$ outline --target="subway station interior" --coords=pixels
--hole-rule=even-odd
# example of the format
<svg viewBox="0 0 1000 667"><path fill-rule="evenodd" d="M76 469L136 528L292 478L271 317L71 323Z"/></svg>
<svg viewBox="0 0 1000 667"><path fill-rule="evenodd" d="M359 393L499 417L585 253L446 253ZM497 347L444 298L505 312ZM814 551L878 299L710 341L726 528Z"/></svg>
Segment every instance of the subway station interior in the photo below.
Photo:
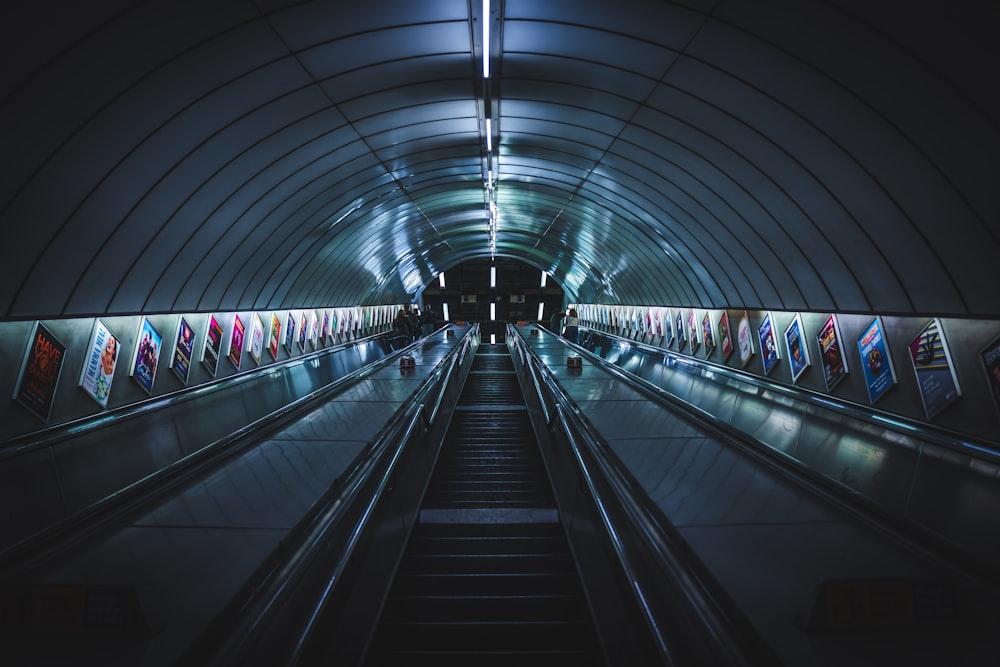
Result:
<svg viewBox="0 0 1000 667"><path fill-rule="evenodd" d="M432 2L301 0L43 0L0 8L0 347L0 553L0 663L6 666L617 665L842 667L1000 665L1000 296L1000 40L1000 4L985 0L918 5L890 0L436 0Z"/></svg>

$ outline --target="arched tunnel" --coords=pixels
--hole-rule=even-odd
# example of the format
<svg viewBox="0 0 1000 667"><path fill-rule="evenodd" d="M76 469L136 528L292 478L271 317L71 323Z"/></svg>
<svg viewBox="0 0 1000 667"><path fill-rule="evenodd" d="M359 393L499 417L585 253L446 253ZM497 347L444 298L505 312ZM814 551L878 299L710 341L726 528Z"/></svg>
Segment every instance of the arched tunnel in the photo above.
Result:
<svg viewBox="0 0 1000 667"><path fill-rule="evenodd" d="M130 423L129 439L164 430L179 434L223 407L206 393L222 381L235 383L389 333L399 310L431 306L461 339L471 324L502 335L509 323L530 344L560 338L549 316L572 309L581 331L566 354L622 359L642 348L642 366L687 367L749 385L718 401L736 423L740 396L779 396L748 429L758 441L791 427L781 411L802 399L810 416L835 403L838 424L860 418L874 441L904 443L907 460L950 460L989 479L940 487L943 477L907 476L899 502L887 499L892 456L864 441L851 455L879 465L868 489L854 459L831 458L824 476L873 502L879 511L928 527L945 549L991 561L1000 549L984 508L1000 497L1000 243L999 5L971 0L925 7L902 2L682 0L437 0L433 2L278 0L64 2L45 0L0 9L2 27L0 243L0 385L12 399L0 408L0 497L12 510L0 548L0 582L21 585L19 553L149 475L161 475L192 452L125 454L67 444L112 422ZM456 286L461 271L491 263L518 275L498 323L465 303L488 285ZM196 406L166 425L141 421L154 405L193 397ZM914 497L950 507L934 520L915 519ZM107 377L99 375L98 356L111 338L118 348ZM102 472L121 455L133 479ZM795 421L796 444L819 432ZM245 423L259 418L247 393ZM76 477L110 478L95 489ZM966 520L960 539L943 526L962 524Z"/></svg>

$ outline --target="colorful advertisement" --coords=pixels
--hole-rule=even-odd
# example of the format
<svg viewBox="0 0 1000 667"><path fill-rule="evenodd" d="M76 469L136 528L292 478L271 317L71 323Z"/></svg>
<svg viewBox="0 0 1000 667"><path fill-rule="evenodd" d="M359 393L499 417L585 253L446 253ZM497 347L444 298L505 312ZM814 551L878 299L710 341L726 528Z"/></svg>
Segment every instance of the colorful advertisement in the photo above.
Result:
<svg viewBox="0 0 1000 667"><path fill-rule="evenodd" d="M888 347L884 337L880 318L876 317L862 333L857 342L870 403L873 404L896 384L896 378Z"/></svg>
<svg viewBox="0 0 1000 667"><path fill-rule="evenodd" d="M997 338L985 349L981 352L980 356L986 375L990 391L995 403L996 408L1000 411L1000 338Z"/></svg>
<svg viewBox="0 0 1000 667"><path fill-rule="evenodd" d="M264 325L259 315L254 312L251 328L251 332L249 350L250 354L256 363L260 363L263 350L264 338Z"/></svg>
<svg viewBox="0 0 1000 667"><path fill-rule="evenodd" d="M780 358L777 341L776 340L771 313L766 313L761 323L758 328L758 337L761 347L761 357L764 372L767 376L777 363Z"/></svg>
<svg viewBox="0 0 1000 667"><path fill-rule="evenodd" d="M745 368L754 354L753 337L751 327L748 315L745 310L739 320L737 337L740 356L741 366Z"/></svg>
<svg viewBox="0 0 1000 667"><path fill-rule="evenodd" d="M687 335L690 345L690 352L692 355L696 353L699 347L698 323L695 310L693 308L688 315L687 326Z"/></svg>
<svg viewBox="0 0 1000 667"><path fill-rule="evenodd" d="M184 317L180 317L178 327L173 355L169 366L185 386L189 378L191 359L192 361L195 336L193 329Z"/></svg>
<svg viewBox="0 0 1000 667"><path fill-rule="evenodd" d="M96 320L89 347L85 355L85 361L79 383L85 392L103 407L107 406L119 354L120 342L101 321Z"/></svg>
<svg viewBox="0 0 1000 667"><path fill-rule="evenodd" d="M308 324L309 328L308 336L314 350L318 347L319 325L319 319L316 311L313 310L309 312Z"/></svg>
<svg viewBox="0 0 1000 667"><path fill-rule="evenodd" d="M15 387L13 398L41 420L46 423L50 416L56 390L65 358L66 347L40 322L36 322L29 341Z"/></svg>
<svg viewBox="0 0 1000 667"><path fill-rule="evenodd" d="M826 383L827 391L831 391L848 373L847 361L841 342L842 338L835 315L830 315L816 336L820 352L820 358L824 371L824 376Z"/></svg>
<svg viewBox="0 0 1000 667"><path fill-rule="evenodd" d="M328 310L323 310L322 323L320 334L320 338L325 345L330 333L330 315Z"/></svg>
<svg viewBox="0 0 1000 667"><path fill-rule="evenodd" d="M733 352L733 348L729 326L728 312L723 310L718 322L718 327L720 344L723 357L723 362L727 361Z"/></svg>
<svg viewBox="0 0 1000 667"><path fill-rule="evenodd" d="M301 350L305 350L307 338L308 338L308 316L306 311L302 311L299 313L298 326L298 342Z"/></svg>
<svg viewBox="0 0 1000 667"><path fill-rule="evenodd" d="M151 324L147 318L143 318L136 341L135 353L129 373L146 393L151 395L157 369L159 355L163 339Z"/></svg>
<svg viewBox="0 0 1000 667"><path fill-rule="evenodd" d="M276 313L272 313L272 318L270 330L268 347L273 359L277 360L279 351L281 328L281 323Z"/></svg>
<svg viewBox="0 0 1000 667"><path fill-rule="evenodd" d="M961 392L948 348L941 329L939 320L935 318L929 322L916 338L911 341L908 348L927 418L931 419L960 397Z"/></svg>
<svg viewBox="0 0 1000 667"><path fill-rule="evenodd" d="M238 314L235 314L233 328L229 350L229 358L238 371L241 365L243 349L245 337L245 327Z"/></svg>
<svg viewBox="0 0 1000 667"><path fill-rule="evenodd" d="M803 329L801 320L801 316L797 314L789 325L785 331L785 339L786 345L793 383L797 380L810 364L808 349L803 334Z"/></svg>
<svg viewBox="0 0 1000 667"><path fill-rule="evenodd" d="M715 347L715 338L711 318L711 313L707 310L702 321L702 338L705 349L705 357L708 358L711 354Z"/></svg>
<svg viewBox="0 0 1000 667"><path fill-rule="evenodd" d="M290 355L292 352L295 334L295 325L293 313L290 310L287 315L286 322L284 344L286 350Z"/></svg>
<svg viewBox="0 0 1000 667"><path fill-rule="evenodd" d="M215 376L217 372L218 361L221 355L223 332L223 328L214 315L212 315L209 320L205 346L203 352L202 362L208 370L211 376Z"/></svg>
<svg viewBox="0 0 1000 667"><path fill-rule="evenodd" d="M682 310L678 309L675 318L675 328L677 344L677 350L679 351L683 350L686 341L685 336Z"/></svg>

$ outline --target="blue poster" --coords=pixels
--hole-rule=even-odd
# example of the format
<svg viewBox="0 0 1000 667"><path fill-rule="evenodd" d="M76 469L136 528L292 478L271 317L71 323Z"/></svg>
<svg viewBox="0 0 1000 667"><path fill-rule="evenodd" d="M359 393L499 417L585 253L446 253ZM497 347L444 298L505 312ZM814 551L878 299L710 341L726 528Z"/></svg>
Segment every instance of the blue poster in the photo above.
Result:
<svg viewBox="0 0 1000 667"><path fill-rule="evenodd" d="M928 323L918 336L909 345L910 356L928 420L932 418L957 399L961 394L956 375L952 366L949 352L937 318Z"/></svg>
<svg viewBox="0 0 1000 667"><path fill-rule="evenodd" d="M193 354L195 335L193 330L184 317L180 317L171 366L173 371L183 384L187 384L190 370L190 365Z"/></svg>
<svg viewBox="0 0 1000 667"><path fill-rule="evenodd" d="M788 327L785 332L785 339L793 382L797 381L799 377L806 369L810 364L808 350L802 332L801 316L797 314Z"/></svg>
<svg viewBox="0 0 1000 667"><path fill-rule="evenodd" d="M677 343L678 352L682 350L685 344L685 338L683 316L681 310L678 308L675 320L675 328Z"/></svg>
<svg viewBox="0 0 1000 667"><path fill-rule="evenodd" d="M880 318L875 318L863 332L857 342L861 359L863 372L871 404L875 403L890 389L896 384L896 378L888 348L883 333Z"/></svg>
<svg viewBox="0 0 1000 667"><path fill-rule="evenodd" d="M765 375L768 375L780 358L775 334L771 314L767 313L758 328L758 336L761 347L761 358Z"/></svg>
<svg viewBox="0 0 1000 667"><path fill-rule="evenodd" d="M147 318L143 318L137 339L131 374L136 381L146 393L151 395L157 369L159 354L162 342L162 338Z"/></svg>

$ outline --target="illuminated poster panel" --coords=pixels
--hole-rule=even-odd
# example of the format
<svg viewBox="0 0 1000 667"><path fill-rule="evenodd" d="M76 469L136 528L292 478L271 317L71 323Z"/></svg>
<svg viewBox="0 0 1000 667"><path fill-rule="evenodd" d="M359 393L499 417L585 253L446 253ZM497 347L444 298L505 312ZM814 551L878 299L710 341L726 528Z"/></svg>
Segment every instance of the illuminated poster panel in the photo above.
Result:
<svg viewBox="0 0 1000 667"><path fill-rule="evenodd" d="M129 373L146 393L151 395L158 364L158 359L162 343L162 338L152 325L147 318L143 318L136 341L134 357L130 368Z"/></svg>
<svg viewBox="0 0 1000 667"><path fill-rule="evenodd" d="M780 357L771 313L766 313L761 323L758 327L758 337L761 347L761 357L764 372L767 376L777 363Z"/></svg>
<svg viewBox="0 0 1000 667"><path fill-rule="evenodd" d="M195 336L193 329L182 315L179 319L174 348L174 352L168 366L185 386L189 380L190 366L193 355Z"/></svg>
<svg viewBox="0 0 1000 667"><path fill-rule="evenodd" d="M223 334L223 330L222 326L213 314L209 320L206 338L205 346L203 350L202 363L208 370L211 376L215 376L217 372L218 362L221 355Z"/></svg>
<svg viewBox="0 0 1000 667"><path fill-rule="evenodd" d="M941 329L939 319L932 319L908 346L911 359L927 418L931 419L938 414L961 396L961 392L948 347Z"/></svg>
<svg viewBox="0 0 1000 667"><path fill-rule="evenodd" d="M715 337L712 324L710 311L706 311L702 321L702 338L705 349L705 358L708 358L712 353L715 347Z"/></svg>
<svg viewBox="0 0 1000 667"><path fill-rule="evenodd" d="M228 356L238 371L240 369L245 337L245 326L237 313L235 315Z"/></svg>
<svg viewBox="0 0 1000 667"><path fill-rule="evenodd" d="M991 395L994 400L996 409L1000 410L1000 337L998 337L979 354L985 371Z"/></svg>
<svg viewBox="0 0 1000 667"><path fill-rule="evenodd" d="M320 332L320 338L324 345L327 342L330 334L330 314L328 310L324 309L322 317L322 324Z"/></svg>
<svg viewBox="0 0 1000 667"><path fill-rule="evenodd" d="M295 323L293 314L290 310L287 315L285 329L284 347L290 355L292 352L295 335Z"/></svg>
<svg viewBox="0 0 1000 667"><path fill-rule="evenodd" d="M317 311L313 310L309 312L308 324L309 328L308 338L314 350L318 347L319 321Z"/></svg>
<svg viewBox="0 0 1000 667"><path fill-rule="evenodd" d="M120 342L101 321L97 320L94 326L90 344L87 349L79 383L85 392L106 409L119 354Z"/></svg>
<svg viewBox="0 0 1000 667"><path fill-rule="evenodd" d="M15 386L13 398L45 423L49 420L56 390L65 358L66 347L40 322L36 322L30 337Z"/></svg>
<svg viewBox="0 0 1000 667"><path fill-rule="evenodd" d="M683 315L681 309L677 309L675 320L675 328L677 343L677 350L682 351L686 341L684 328Z"/></svg>
<svg viewBox="0 0 1000 667"><path fill-rule="evenodd" d="M308 315L306 311L302 311L299 313L298 326L298 340L299 346L302 351L305 351L307 338L308 338Z"/></svg>
<svg viewBox="0 0 1000 667"><path fill-rule="evenodd" d="M729 324L728 312L723 310L718 322L718 326L720 345L723 357L723 362L727 361L733 352L733 347Z"/></svg>
<svg viewBox="0 0 1000 667"><path fill-rule="evenodd" d="M264 341L264 327L263 322L259 315L255 312L252 319L249 352L254 361L259 364L262 356Z"/></svg>
<svg viewBox="0 0 1000 667"><path fill-rule="evenodd" d="M834 315L830 315L816 336L820 352L820 360L824 370L824 376L826 383L827 391L831 391L848 373L847 361L842 344L842 338L837 320Z"/></svg>
<svg viewBox="0 0 1000 667"><path fill-rule="evenodd" d="M281 332L281 323L276 313L272 313L271 324L269 334L269 338L268 347L273 359L277 360L279 351Z"/></svg>
<svg viewBox="0 0 1000 667"><path fill-rule="evenodd" d="M862 363L862 368L871 405L873 404L895 385L897 381L888 347L884 337L880 318L876 317L859 337L857 343Z"/></svg>
<svg viewBox="0 0 1000 667"><path fill-rule="evenodd" d="M796 382L801 375L810 365L808 350L803 334L803 328L800 314L796 315L785 331L785 339L789 362L791 369L792 381Z"/></svg>
<svg viewBox="0 0 1000 667"><path fill-rule="evenodd" d="M744 311L738 323L738 327L737 338L740 356L741 366L745 368L754 354L753 339L748 313Z"/></svg>
<svg viewBox="0 0 1000 667"><path fill-rule="evenodd" d="M699 347L699 340L698 323L695 310L693 308L688 315L687 326L687 334L690 345L690 354L694 355L697 351Z"/></svg>

